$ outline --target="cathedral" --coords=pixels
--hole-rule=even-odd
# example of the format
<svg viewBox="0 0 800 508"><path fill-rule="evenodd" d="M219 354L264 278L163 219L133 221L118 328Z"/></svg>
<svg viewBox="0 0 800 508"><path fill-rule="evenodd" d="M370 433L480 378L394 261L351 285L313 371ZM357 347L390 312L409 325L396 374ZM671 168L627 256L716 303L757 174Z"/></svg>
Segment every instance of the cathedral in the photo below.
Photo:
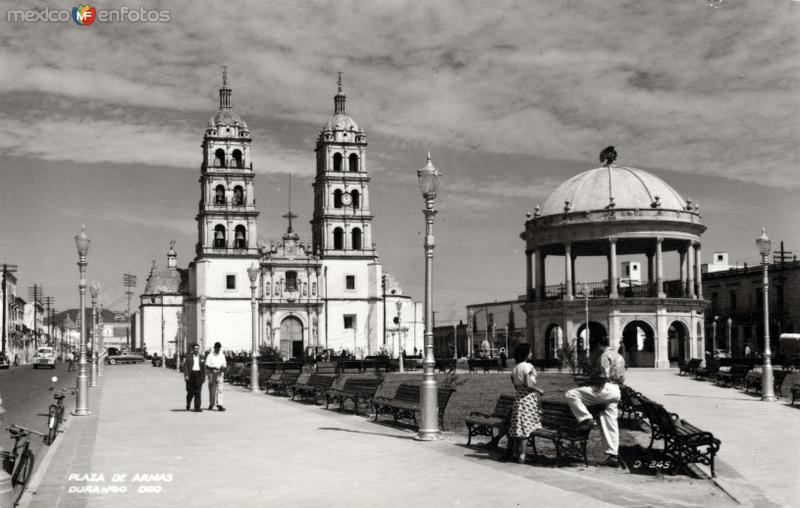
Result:
<svg viewBox="0 0 800 508"><path fill-rule="evenodd" d="M257 344L275 347L285 359L298 358L328 349L363 357L385 351L392 355L422 349L424 324L421 304L406 296L393 277L383 272L373 240L373 216L370 210L370 200L366 133L347 113L340 73L332 117L325 123L316 141L316 170L310 244L303 242L291 223L297 216L289 208L287 230L279 240L268 243L258 239L254 163L251 159L251 133L245 121L232 109L232 91L227 82L227 72L223 72L223 83L219 93L219 109L209 121L203 139L199 182L201 197L197 218L197 240L194 259L185 270L177 267L175 251L171 246L166 269L153 268L141 298L138 346L170 357L196 341L206 351L218 340L229 351L250 351L252 343L252 296L255 291Z"/></svg>

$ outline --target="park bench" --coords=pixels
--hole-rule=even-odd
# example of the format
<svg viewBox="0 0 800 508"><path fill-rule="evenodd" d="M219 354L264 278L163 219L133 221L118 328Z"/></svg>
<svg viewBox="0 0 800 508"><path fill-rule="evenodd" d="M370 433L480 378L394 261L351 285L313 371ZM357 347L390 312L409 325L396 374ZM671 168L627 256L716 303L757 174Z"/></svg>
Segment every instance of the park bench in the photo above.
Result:
<svg viewBox="0 0 800 508"><path fill-rule="evenodd" d="M281 393L287 395L288 387L294 385L299 377L300 373L296 372L277 372L267 381L265 391L268 393L270 389L273 389L273 394Z"/></svg>
<svg viewBox="0 0 800 508"><path fill-rule="evenodd" d="M682 466L686 466L691 463L701 463L710 466L712 478L715 476L715 469L714 460L722 442L714 437L712 433L704 431L682 419L676 414L668 412L662 405L646 399L644 409L652 430L651 442L649 448L652 448L654 441L658 439L664 439L664 453L675 459Z"/></svg>
<svg viewBox="0 0 800 508"><path fill-rule="evenodd" d="M326 409L329 407L330 403L336 401L339 405L339 411L341 411L346 400L351 400L354 405L354 412L357 416L359 404L363 402L371 402L381 383L381 379L377 378L350 378L345 381L344 386L340 389L329 388L326 392Z"/></svg>
<svg viewBox="0 0 800 508"><path fill-rule="evenodd" d="M707 361L706 367L698 368L695 372L695 379L703 378L707 378L716 376L719 371L720 367L720 363L716 361Z"/></svg>
<svg viewBox="0 0 800 508"><path fill-rule="evenodd" d="M455 372L456 368L457 360L453 358L441 358L435 360L435 369L439 372Z"/></svg>
<svg viewBox="0 0 800 508"><path fill-rule="evenodd" d="M638 423L642 421L644 417L643 406L642 408L644 396L641 393L634 390L630 387L624 385L620 386L621 399L618 405L619 410L618 415L618 420L627 419L629 422L634 421Z"/></svg>
<svg viewBox="0 0 800 508"><path fill-rule="evenodd" d="M800 384L794 384L791 389L792 398L791 403L791 405L794 405L795 400L800 399Z"/></svg>
<svg viewBox="0 0 800 508"><path fill-rule="evenodd" d="M308 379L304 382L296 382L287 388L291 391L291 400L294 400L295 396L299 396L305 399L311 399L316 403L317 399L331 387L336 378L332 376L314 373L310 375Z"/></svg>
<svg viewBox="0 0 800 508"><path fill-rule="evenodd" d="M482 435L492 438L486 446L490 448L495 448L502 437L507 434L510 423L510 419L512 411L516 398L512 395L500 395L491 414L487 414L479 412L471 412L464 420L468 430L468 439L467 446L471 445L471 439L475 436ZM498 432L496 437L494 434L496 428Z"/></svg>
<svg viewBox="0 0 800 508"><path fill-rule="evenodd" d="M395 423L400 419L411 419L417 426L416 415L420 410L420 400L421 386L407 383L403 383L399 385L394 397L374 397L373 402L376 423L380 414L392 414ZM448 402L455 389L439 386L437 389L437 394L438 416L441 429L445 431L444 418L444 413Z"/></svg>
<svg viewBox="0 0 800 508"><path fill-rule="evenodd" d="M271 377L275 370L260 367L258 371L258 385L260 389L267 380ZM245 388L249 388L251 384L251 368L247 367L242 375L243 382L242 383Z"/></svg>
<svg viewBox="0 0 800 508"><path fill-rule="evenodd" d="M551 441L556 449L556 459L560 460L564 451L576 453L580 455L588 467L588 457L586 452L588 437L591 429L581 428L567 403L559 401L541 400L541 421L542 427L533 431L528 438L528 442L534 454L538 454L536 447L536 438L539 437Z"/></svg>
<svg viewBox="0 0 800 508"><path fill-rule="evenodd" d="M533 364L535 367L543 372L550 368L554 368L561 372L562 368L560 359L554 358L543 358L541 359L534 359Z"/></svg>
<svg viewBox="0 0 800 508"><path fill-rule="evenodd" d="M243 377L246 370L244 364L235 364L228 368L224 376L225 380L234 385L238 385L243 383Z"/></svg>
<svg viewBox="0 0 800 508"><path fill-rule="evenodd" d="M702 359L692 358L687 362L680 365L679 375L690 375L695 374L700 367L702 363Z"/></svg>
<svg viewBox="0 0 800 508"><path fill-rule="evenodd" d="M748 392L751 387L755 389L753 390L759 393L762 389L762 378L760 372L752 372L745 377L745 392ZM773 389L778 395L782 396L782 386L784 381L788 374L788 370L773 370Z"/></svg>
<svg viewBox="0 0 800 508"><path fill-rule="evenodd" d="M478 369L482 369L484 373L488 373L490 369L495 369L498 371L502 370L500 368L499 361L495 359L468 359L469 372L472 373Z"/></svg>
<svg viewBox="0 0 800 508"><path fill-rule="evenodd" d="M751 369L751 367L747 365L738 365L732 365L729 371L725 372L719 371L716 377L716 384L720 385L721 382L731 386L735 387L738 383L744 385L746 376Z"/></svg>

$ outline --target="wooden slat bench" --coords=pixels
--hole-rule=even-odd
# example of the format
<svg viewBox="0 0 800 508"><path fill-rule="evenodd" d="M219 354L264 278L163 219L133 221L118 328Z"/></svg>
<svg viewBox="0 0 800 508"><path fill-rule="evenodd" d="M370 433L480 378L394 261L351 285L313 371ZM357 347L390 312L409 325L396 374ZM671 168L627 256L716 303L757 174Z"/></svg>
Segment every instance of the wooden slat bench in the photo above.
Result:
<svg viewBox="0 0 800 508"><path fill-rule="evenodd" d="M716 384L719 386L721 382L734 387L738 384L744 385L746 374L751 370L750 366L736 364L738 365L732 365L729 371L725 372L721 371L718 372L716 378Z"/></svg>
<svg viewBox="0 0 800 508"><path fill-rule="evenodd" d="M721 446L721 441L714 437L712 433L704 431L682 419L677 414L669 413L662 405L647 399L644 408L653 432L649 449L656 439L664 439L664 453L676 459L680 466L685 466L691 463L701 463L710 466L712 478L715 474L715 456Z"/></svg>
<svg viewBox="0 0 800 508"><path fill-rule="evenodd" d="M762 389L762 378L760 372L754 372L747 375L745 379L745 392L748 392L751 387L755 389L753 390L759 393ZM788 370L773 370L773 388L776 394L782 396L782 386L784 381L788 374Z"/></svg>
<svg viewBox="0 0 800 508"><path fill-rule="evenodd" d="M297 372L283 372L277 373L277 372L267 381L265 391L268 393L270 389L273 389L273 394L282 393L280 394L288 395L287 391L289 386L291 386L295 384L300 374Z"/></svg>
<svg viewBox="0 0 800 508"><path fill-rule="evenodd" d="M417 426L416 415L420 410L420 398L421 386L407 383L403 383L398 386L397 392L394 397L390 398L386 397L374 397L373 402L376 423L380 414L391 414L396 422L400 419L411 419ZM437 399L439 423L442 430L445 430L444 421L444 413L448 402L455 389L439 386L437 389Z"/></svg>
<svg viewBox="0 0 800 508"><path fill-rule="evenodd" d="M702 359L691 358L687 363L680 366L679 375L691 375L695 374L700 367L701 367Z"/></svg>
<svg viewBox="0 0 800 508"><path fill-rule="evenodd" d="M457 360L453 358L440 358L435 360L435 370L442 373L447 372L454 372L456 369Z"/></svg>
<svg viewBox="0 0 800 508"><path fill-rule="evenodd" d="M478 369L482 369L484 373L488 373L492 368L498 371L502 370L500 368L499 361L495 359L468 359L468 365L470 373L474 372Z"/></svg>
<svg viewBox="0 0 800 508"><path fill-rule="evenodd" d="M243 382L242 377L245 371L245 366L241 364L237 364L230 367L225 374L224 379L230 383L230 384L237 385L241 384Z"/></svg>
<svg viewBox="0 0 800 508"><path fill-rule="evenodd" d="M641 422L644 418L643 403L644 396L640 393L628 386L620 385L621 399L618 405L618 419L621 420L625 418L629 421Z"/></svg>
<svg viewBox="0 0 800 508"><path fill-rule="evenodd" d="M546 400L540 400L542 427L534 431L528 438L528 442L534 454L538 454L536 447L536 436L552 442L556 449L556 458L560 460L563 451L576 452L583 458L584 462L588 467L588 457L586 452L588 437L591 429L580 428L576 419L566 402Z"/></svg>
<svg viewBox="0 0 800 508"><path fill-rule="evenodd" d="M259 368L258 372L259 388L261 388L266 381L271 377L275 370ZM249 388L251 383L251 373L250 368L247 368L245 373L243 373L243 383L242 383L245 388Z"/></svg>
<svg viewBox="0 0 800 508"><path fill-rule="evenodd" d="M560 360L556 358L544 358L540 359L534 359L533 364L535 367L543 372L549 369L557 369L560 373L562 370L562 365Z"/></svg>
<svg viewBox="0 0 800 508"><path fill-rule="evenodd" d="M468 439L467 446L469 446L473 437L478 435L487 436L491 438L487 446L491 448L496 447L501 438L507 434L510 423L510 419L515 400L515 395L500 395L491 414L487 414L479 412L471 412L464 420L468 430ZM497 430L497 436L493 435L496 428Z"/></svg>
<svg viewBox="0 0 800 508"><path fill-rule="evenodd" d="M720 363L715 361L708 361L705 367L698 368L695 373L695 379L703 378L707 378L716 376L719 371L720 367Z"/></svg>
<svg viewBox="0 0 800 508"><path fill-rule="evenodd" d="M287 388L291 391L291 400L295 400L295 396L299 396L305 399L311 399L316 403L318 398L330 388L335 380L335 376L324 375L314 373L303 383L297 382Z"/></svg>
<svg viewBox="0 0 800 508"><path fill-rule="evenodd" d="M354 412L357 416L359 404L365 402L371 402L381 383L381 379L377 378L350 378L345 381L344 386L340 389L329 388L326 392L326 410L332 401L339 404L339 411L341 411L346 400L351 400L354 405Z"/></svg>

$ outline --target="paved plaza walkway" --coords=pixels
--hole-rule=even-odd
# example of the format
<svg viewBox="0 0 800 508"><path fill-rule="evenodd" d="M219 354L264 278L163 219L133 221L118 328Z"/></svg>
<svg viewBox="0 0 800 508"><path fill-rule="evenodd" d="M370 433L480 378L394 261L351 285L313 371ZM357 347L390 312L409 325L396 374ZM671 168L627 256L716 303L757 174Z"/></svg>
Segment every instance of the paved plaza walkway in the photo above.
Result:
<svg viewBox="0 0 800 508"><path fill-rule="evenodd" d="M225 412L205 411L201 414L184 411L183 377L173 371L138 365L107 366L101 387L91 389L92 416L69 418L68 429L40 460L31 495L26 493L22 504L34 507L203 506L358 506L571 506L736 506L732 498L708 480L641 478L623 471L596 467L551 468L498 462L483 451L465 447L463 433L446 434L442 441L425 443L414 441L414 432L307 404L226 385ZM674 371L630 370L629 383L692 422L713 431L723 442L718 464L719 483L747 506L798 506L798 425L800 412L783 404L766 404L734 391L676 376Z"/></svg>

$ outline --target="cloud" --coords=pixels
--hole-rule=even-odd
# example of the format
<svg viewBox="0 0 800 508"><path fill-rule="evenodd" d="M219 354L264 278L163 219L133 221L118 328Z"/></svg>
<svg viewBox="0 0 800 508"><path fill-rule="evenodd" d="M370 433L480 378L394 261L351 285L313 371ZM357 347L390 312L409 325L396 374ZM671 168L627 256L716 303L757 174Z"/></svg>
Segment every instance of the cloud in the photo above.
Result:
<svg viewBox="0 0 800 508"><path fill-rule="evenodd" d="M794 2L725 2L725 8L713 9L705 2L554 2L486 4L477 0L428 4L410 1L363 4L355 2L275 2L218 10L210 1L172 8L170 24L99 25L85 28L12 24L0 60L6 71L0 78L0 92L58 95L104 107L155 108L168 112L213 111L220 64L230 65L235 108L250 121L263 121L277 131L287 118L318 127L331 112L336 70L344 70L349 112L372 133L466 151L528 154L567 160L595 161L597 151L610 143L618 147L621 163L642 168L664 168L691 174L700 173L776 187L800 187L799 156L800 64L797 60L800 7ZM93 132L105 127L117 130L116 140L104 139L114 150L99 148L101 156L110 160L118 152L142 161L136 143L151 140L150 150L171 165L196 160L197 139L187 132L169 132L154 123L163 120L156 114L147 125L102 124L87 118L79 128ZM278 168L305 160L293 145L258 142L265 166ZM51 149L29 147L30 152L46 159ZM75 59L77 47L92 57ZM71 135L39 129L72 140Z"/></svg>

